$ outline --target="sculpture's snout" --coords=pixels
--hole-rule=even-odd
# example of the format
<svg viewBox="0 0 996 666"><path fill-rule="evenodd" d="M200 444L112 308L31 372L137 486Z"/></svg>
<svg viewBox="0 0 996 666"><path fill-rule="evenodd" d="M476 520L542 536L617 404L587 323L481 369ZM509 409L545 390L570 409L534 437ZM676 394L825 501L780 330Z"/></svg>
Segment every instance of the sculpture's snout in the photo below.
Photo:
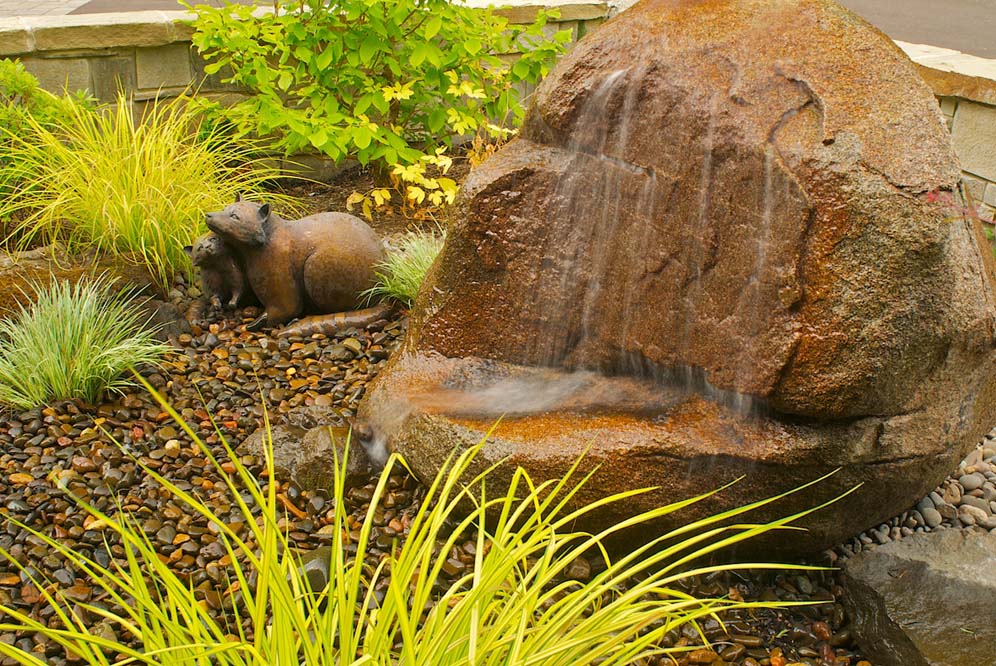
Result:
<svg viewBox="0 0 996 666"><path fill-rule="evenodd" d="M212 231L218 233L219 229L217 227L217 213L209 213L211 212L205 214L205 219L207 227Z"/></svg>

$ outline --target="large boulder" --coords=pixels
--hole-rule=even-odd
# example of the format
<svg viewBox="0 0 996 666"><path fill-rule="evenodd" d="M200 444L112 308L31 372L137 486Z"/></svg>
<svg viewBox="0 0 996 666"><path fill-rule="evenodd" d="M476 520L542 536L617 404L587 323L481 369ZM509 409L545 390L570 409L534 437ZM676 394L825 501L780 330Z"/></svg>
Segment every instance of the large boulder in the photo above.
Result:
<svg viewBox="0 0 996 666"><path fill-rule="evenodd" d="M816 490L777 504L761 518L798 510L864 481L860 491L808 521L809 536L784 539L786 551L813 550L831 545L907 508L931 489L996 419L993 257L979 250L981 232L960 195L958 167L937 104L907 58L880 32L830 0L645 0L582 40L538 88L520 136L471 174L463 189L452 229L417 303L404 350L378 378L361 413L426 477L432 474L452 450L481 440L496 415L511 411L481 455L483 465L504 457L543 478L557 477L585 449L589 464L603 464L583 499L640 485L661 489L603 514L604 521L746 475L733 490L700 505L683 519L783 491L840 467L840 473ZM512 400L493 389L521 371L528 375ZM601 373L573 392L566 389L580 370ZM538 378L514 366L544 367L561 378ZM543 399L524 409L522 388ZM467 400L485 390L494 400Z"/></svg>

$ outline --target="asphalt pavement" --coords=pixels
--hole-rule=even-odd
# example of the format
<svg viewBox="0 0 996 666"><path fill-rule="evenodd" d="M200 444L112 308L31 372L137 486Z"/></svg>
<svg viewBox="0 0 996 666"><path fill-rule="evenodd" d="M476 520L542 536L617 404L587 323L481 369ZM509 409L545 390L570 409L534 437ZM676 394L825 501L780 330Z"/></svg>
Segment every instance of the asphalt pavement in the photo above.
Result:
<svg viewBox="0 0 996 666"><path fill-rule="evenodd" d="M996 0L837 0L842 4L860 15L895 40L943 47L985 58L996 59Z"/></svg>

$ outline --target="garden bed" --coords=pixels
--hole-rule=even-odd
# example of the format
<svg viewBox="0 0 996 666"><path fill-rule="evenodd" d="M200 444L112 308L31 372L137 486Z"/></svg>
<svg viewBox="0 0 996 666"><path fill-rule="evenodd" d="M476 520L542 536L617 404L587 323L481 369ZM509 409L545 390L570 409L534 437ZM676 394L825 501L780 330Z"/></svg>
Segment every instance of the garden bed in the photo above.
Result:
<svg viewBox="0 0 996 666"><path fill-rule="evenodd" d="M0 420L0 504L5 514L50 535L74 550L105 564L124 555L115 535L75 505L68 492L113 515L120 509L134 516L166 562L194 588L213 613L223 615L232 602L226 571L229 562L217 539L217 528L176 501L140 469L144 464L208 503L238 532L246 529L220 477L179 426L145 390L135 390L96 406L69 402L15 414ZM244 327L257 313L251 308L199 325L178 337L179 350L162 372L147 373L147 379L211 447L226 468L230 464L219 441L222 436L235 445L263 425L264 407L274 424L302 418L338 426L346 426L367 386L399 343L406 327L405 317L379 322L366 329L301 339L246 332ZM695 594L765 600L808 600L833 603L783 610L739 611L726 619L728 636L714 619L701 626L723 659L708 651L689 652L680 663L741 664L857 664L860 658L851 641L834 576L823 572L788 571L738 578L727 575L695 580L685 589ZM0 533L0 546L47 584L63 591L69 599L99 607L109 603L91 579L9 519ZM329 544L334 507L325 492L302 489L284 479L279 495L287 510L282 526L295 546L305 551ZM392 475L387 498L372 535L371 561L381 557L395 539L403 539L425 489L405 472ZM0 564L0 602L41 619L53 617L37 587L10 562ZM0 639L38 655L47 664L73 663L62 648L36 636L6 632ZM350 490L346 507L352 527L358 530L377 481L372 477ZM461 576L474 562L472 538L452 551L444 577ZM599 568L594 560L573 567L572 574L582 582ZM689 644L702 642L691 627L668 640ZM262 461L248 453L241 458L257 476L264 473ZM90 613L93 624L109 638L116 630ZM320 191L332 201L348 189L341 185ZM191 289L180 282L174 290L186 299Z"/></svg>
<svg viewBox="0 0 996 666"><path fill-rule="evenodd" d="M344 170L327 182L299 182L289 181L284 184L286 193L292 195L310 212L333 211L345 211L349 209L348 200L353 193L365 194L377 188L391 187L387 178L376 174L373 170L355 166ZM410 231L433 231L446 214L442 211L417 218L406 216L398 211L398 204L402 195L395 190L390 206L374 210L369 223L382 237L393 238ZM471 170L467 158L455 161L447 175L461 184ZM357 205L350 212L362 217L361 207Z"/></svg>
<svg viewBox="0 0 996 666"><path fill-rule="evenodd" d="M49 591L61 590L68 599L100 608L110 602L93 580L14 521L20 521L102 564L120 561L124 551L115 534L76 505L67 492L114 516L119 510L133 515L164 561L197 591L198 598L220 619L231 613L230 560L219 543L217 526L193 512L143 472L143 465L205 501L240 534L246 527L219 473L161 405L142 388L95 405L69 402L1 416L0 430L0 511L8 517L0 531L0 544L25 570L9 562L0 563L0 602L46 622L54 620L51 609L30 576L44 580ZM401 342L408 321L405 313L364 328L302 338L278 338L272 330L254 333L244 329L260 312L252 307L205 318L198 288L179 278L170 292L175 312L187 312L197 320L176 322L176 351L161 371L146 370L146 379L208 445L225 470L233 470L220 438L236 446L264 425L264 413L275 426L286 423L348 427L367 386ZM685 652L678 663L750 666L867 666L854 642L841 599L844 592L836 573L787 570L739 576L727 573L688 581L681 589L696 595L760 601L804 601L814 605L778 610L757 609L734 611L701 624L713 651ZM978 468L993 469L991 440L954 474L916 508L827 552L827 561L834 564L857 553L925 530L968 526L960 509L971 499L958 478ZM332 543L335 508L328 492L303 488L282 475L277 496L286 512L280 524L295 548L310 552ZM425 487L399 467L389 479L383 511L377 512L368 557L373 564L404 539L424 496ZM310 210L343 210L350 195L380 186L370 171L353 169L329 184L299 183L287 189ZM37 654L46 664L74 663L63 648L36 635L6 631L0 640ZM378 478L371 472L349 491L345 507L352 530L361 529ZM387 239L435 226L433 220L412 220L394 211L377 210L371 223ZM450 551L439 590L474 566L473 534ZM569 574L582 583L599 571L599 560L591 559L572 566ZM240 461L265 483L265 466L259 456L240 448ZM666 639L675 645L700 645L702 637L691 627ZM125 639L95 614L80 611L104 636ZM456 165L462 181L468 168Z"/></svg>

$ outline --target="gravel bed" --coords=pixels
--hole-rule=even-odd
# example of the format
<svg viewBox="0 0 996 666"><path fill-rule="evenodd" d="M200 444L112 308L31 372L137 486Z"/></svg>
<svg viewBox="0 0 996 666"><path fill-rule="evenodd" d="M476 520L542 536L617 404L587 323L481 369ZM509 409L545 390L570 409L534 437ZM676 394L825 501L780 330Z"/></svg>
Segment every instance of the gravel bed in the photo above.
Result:
<svg viewBox="0 0 996 666"><path fill-rule="evenodd" d="M189 438L142 388L93 407L70 402L10 415L0 421L0 512L39 529L104 565L124 552L112 534L93 523L56 484L114 516L117 501L136 518L181 575L192 582L210 606L220 606L224 554L210 523L190 513L141 470L140 463L158 471L181 488L203 498L234 525L243 520L211 464L193 446ZM223 463L228 462L217 432L236 445L262 424L265 404L272 422L279 423L290 415L311 417L324 423L346 425L365 389L403 335L406 321L381 321L362 331L348 330L334 337L280 338L245 331L243 325L259 313L247 307L239 318L223 319L179 336L179 349L164 372L145 373L149 381L199 434ZM37 538L19 529L12 521L0 523L0 545L33 573L62 588L71 599L99 603L95 586ZM287 526L291 539L303 549L319 546L328 536L321 530L330 523L331 506L324 493L308 493L284 482L280 494L297 509ZM0 562L0 601L44 618L50 616L36 587L9 562ZM32 637L5 634L0 640L45 653L48 664L65 663L64 651ZM414 479L394 477L391 490L401 507L414 498ZM241 460L257 473L262 473L262 462L247 454ZM361 488L352 509L359 520L363 495Z"/></svg>
<svg viewBox="0 0 996 666"><path fill-rule="evenodd" d="M992 429L984 439L937 488L913 507L887 522L863 532L846 543L837 546L827 553L830 561L837 561L920 532L949 529L986 530L996 535L996 429Z"/></svg>

